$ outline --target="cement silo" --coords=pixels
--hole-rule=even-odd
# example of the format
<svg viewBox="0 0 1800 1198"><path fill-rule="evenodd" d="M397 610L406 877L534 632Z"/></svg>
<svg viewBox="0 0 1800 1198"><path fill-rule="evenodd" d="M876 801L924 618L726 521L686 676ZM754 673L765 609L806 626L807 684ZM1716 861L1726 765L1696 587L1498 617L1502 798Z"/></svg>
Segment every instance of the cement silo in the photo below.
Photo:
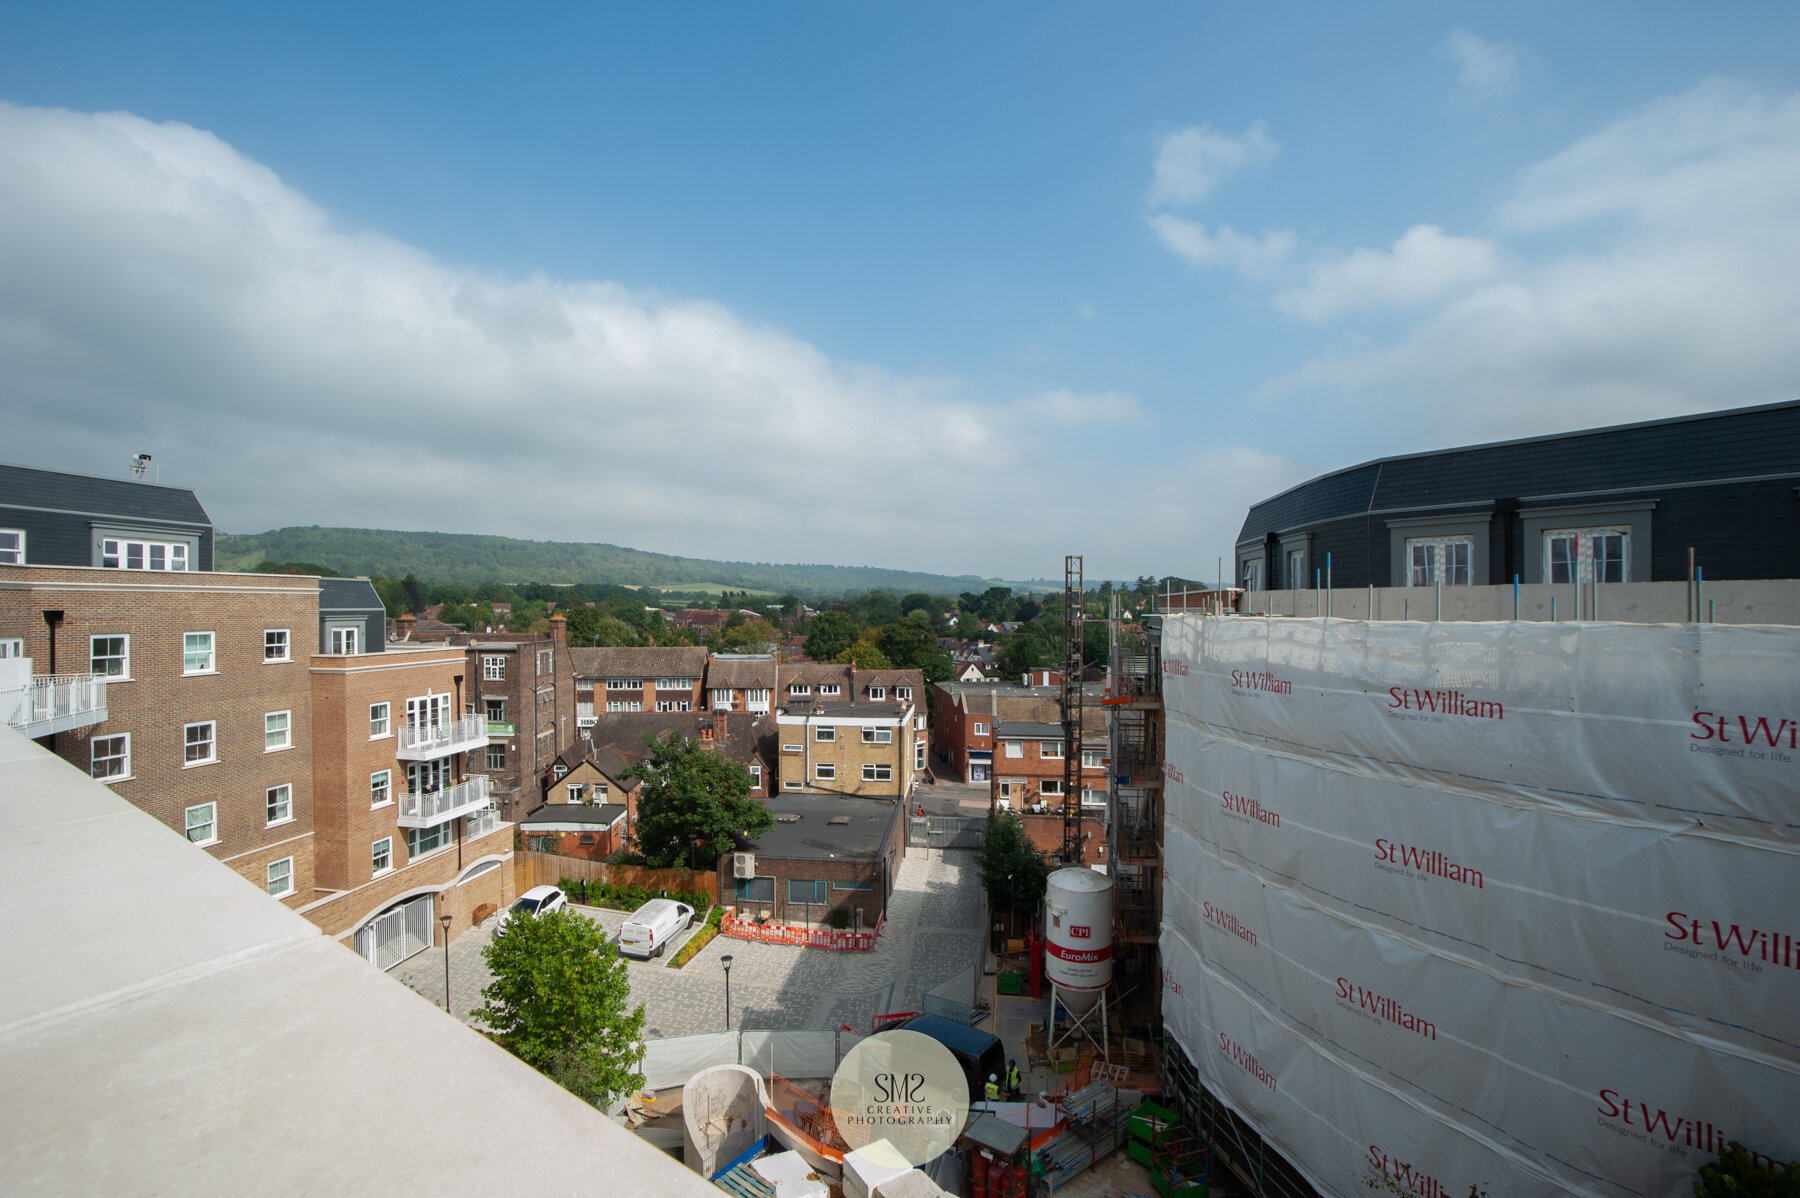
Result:
<svg viewBox="0 0 1800 1198"><path fill-rule="evenodd" d="M1046 976L1053 986L1052 995L1070 1014L1079 1017L1090 1011L1111 983L1113 971L1113 917L1114 885L1112 877L1087 868L1067 867L1049 875L1045 900Z"/></svg>

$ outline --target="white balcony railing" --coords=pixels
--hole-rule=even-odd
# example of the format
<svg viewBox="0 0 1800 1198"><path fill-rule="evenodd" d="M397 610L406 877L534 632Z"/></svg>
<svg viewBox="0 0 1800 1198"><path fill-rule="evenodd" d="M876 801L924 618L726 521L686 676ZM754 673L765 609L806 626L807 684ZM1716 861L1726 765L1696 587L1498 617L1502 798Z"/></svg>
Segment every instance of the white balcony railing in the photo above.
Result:
<svg viewBox="0 0 1800 1198"><path fill-rule="evenodd" d="M499 827L502 821L497 807L491 805L468 816L465 825L465 837L472 840L488 833Z"/></svg>
<svg viewBox="0 0 1800 1198"><path fill-rule="evenodd" d="M105 677L97 675L52 675L14 679L14 685L0 687L0 719L28 737L37 738L101 723L108 718Z"/></svg>
<svg viewBox="0 0 1800 1198"><path fill-rule="evenodd" d="M464 815L473 814L490 804L490 778L485 775L475 775L466 781L431 792L403 792L400 796L396 823L406 828L430 828Z"/></svg>
<svg viewBox="0 0 1800 1198"><path fill-rule="evenodd" d="M440 724L402 725L396 756L404 760L428 760L485 747L488 739L488 723L483 716L470 716L454 721Z"/></svg>

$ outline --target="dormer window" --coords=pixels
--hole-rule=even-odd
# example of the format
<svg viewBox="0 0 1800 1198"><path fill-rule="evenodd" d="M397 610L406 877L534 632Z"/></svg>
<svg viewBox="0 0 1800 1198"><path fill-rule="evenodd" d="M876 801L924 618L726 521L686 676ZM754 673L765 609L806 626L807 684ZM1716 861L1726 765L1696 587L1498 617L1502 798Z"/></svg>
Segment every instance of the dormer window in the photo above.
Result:
<svg viewBox="0 0 1800 1198"><path fill-rule="evenodd" d="M788 689L790 695L798 697L810 695L811 691L810 685L805 683L791 683Z"/></svg>
<svg viewBox="0 0 1800 1198"><path fill-rule="evenodd" d="M868 687L868 698L872 701L879 701L885 699L885 687L875 686Z"/></svg>

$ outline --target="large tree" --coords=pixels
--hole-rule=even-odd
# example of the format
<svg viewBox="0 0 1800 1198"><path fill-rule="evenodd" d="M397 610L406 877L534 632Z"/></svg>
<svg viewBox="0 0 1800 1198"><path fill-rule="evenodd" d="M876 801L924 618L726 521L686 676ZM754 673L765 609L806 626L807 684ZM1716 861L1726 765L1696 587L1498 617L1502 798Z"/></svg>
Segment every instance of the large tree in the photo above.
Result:
<svg viewBox="0 0 1800 1198"><path fill-rule="evenodd" d="M887 625L877 639L877 646L895 668L920 669L927 683L945 680L953 675L953 667L949 655L937 642L935 634L929 626L911 618L906 618Z"/></svg>
<svg viewBox="0 0 1800 1198"><path fill-rule="evenodd" d="M750 778L746 768L672 732L661 738L645 737L649 753L625 772L625 776L642 780L637 800L634 834L638 851L650 867L671 868L699 861L710 866L721 854L733 849L736 835L757 836L772 826L773 818L763 805L749 796Z"/></svg>
<svg viewBox="0 0 1800 1198"><path fill-rule="evenodd" d="M834 661L859 638L861 627L849 613L838 611L823 611L811 618L808 622L805 646L807 656L818 662Z"/></svg>
<svg viewBox="0 0 1800 1198"><path fill-rule="evenodd" d="M638 1069L644 1054L642 1033L645 1015L642 1005L628 1010L629 984L625 964L599 924L576 912L565 910L543 915L514 915L482 952L494 980L481 992L485 1003L474 1012L504 1047L588 1102L602 1107L645 1083Z"/></svg>
<svg viewBox="0 0 1800 1198"><path fill-rule="evenodd" d="M988 897L990 910L997 913L1008 910L1025 917L1032 916L1046 890L1049 873L1049 858L1030 842L1021 816L1009 811L1000 811L988 822L977 857L978 874Z"/></svg>

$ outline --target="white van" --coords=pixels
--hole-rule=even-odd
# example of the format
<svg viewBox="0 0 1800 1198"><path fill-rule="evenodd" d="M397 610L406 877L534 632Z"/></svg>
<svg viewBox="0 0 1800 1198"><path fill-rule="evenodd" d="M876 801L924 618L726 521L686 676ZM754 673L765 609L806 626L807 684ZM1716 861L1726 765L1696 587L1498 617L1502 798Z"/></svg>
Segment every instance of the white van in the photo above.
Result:
<svg viewBox="0 0 1800 1198"><path fill-rule="evenodd" d="M626 920L620 932L619 949L623 955L647 959L653 956L661 956L669 943L692 923L694 908L670 899L655 899L643 905Z"/></svg>

